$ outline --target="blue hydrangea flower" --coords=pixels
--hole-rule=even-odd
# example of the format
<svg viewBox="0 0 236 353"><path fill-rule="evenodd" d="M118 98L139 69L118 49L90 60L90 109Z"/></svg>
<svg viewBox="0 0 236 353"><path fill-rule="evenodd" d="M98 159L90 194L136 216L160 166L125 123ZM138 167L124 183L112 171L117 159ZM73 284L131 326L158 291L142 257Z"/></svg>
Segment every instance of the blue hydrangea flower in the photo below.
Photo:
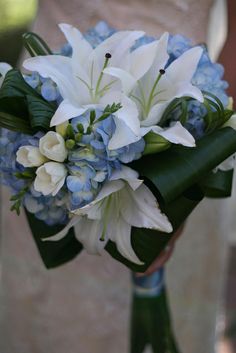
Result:
<svg viewBox="0 0 236 353"><path fill-rule="evenodd" d="M35 89L41 94L44 99L50 102L51 101L56 101L60 100L61 97L58 89L56 84L50 79L41 77L37 72L33 72L32 74L26 75L24 77L25 81L34 89Z"/></svg>
<svg viewBox="0 0 236 353"><path fill-rule="evenodd" d="M102 185L111 175L112 171L116 170L121 168L121 163L129 163L136 159L140 158L145 146L145 143L143 139L120 149L114 150L109 150L108 146L111 138L115 130L115 123L113 117L111 116L101 121L95 122L90 127L90 112L86 112L85 114L71 120L71 124L75 133L83 132L83 134L73 150L69 152L68 158L69 162L68 167L69 176L67 178L67 186L71 194L70 200L72 209L81 207L92 200L98 193ZM102 111L98 109L95 112L97 121L102 114Z"/></svg>

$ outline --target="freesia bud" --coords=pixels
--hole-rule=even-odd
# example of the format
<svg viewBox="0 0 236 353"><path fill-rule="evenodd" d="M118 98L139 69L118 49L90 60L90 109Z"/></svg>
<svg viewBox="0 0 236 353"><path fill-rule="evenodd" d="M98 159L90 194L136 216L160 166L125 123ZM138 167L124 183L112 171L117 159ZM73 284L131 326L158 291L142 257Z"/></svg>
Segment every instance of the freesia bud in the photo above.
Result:
<svg viewBox="0 0 236 353"><path fill-rule="evenodd" d="M171 143L167 140L161 136L152 132L149 132L145 137L145 143L144 155L157 153L163 151L167 149L171 146Z"/></svg>
<svg viewBox="0 0 236 353"><path fill-rule="evenodd" d="M66 176L67 175L67 171L65 167L62 163L52 162L48 162L43 165L37 169L36 173L36 177L34 183L34 189L39 192L40 192L45 196L51 194L55 196L62 187L64 185Z"/></svg>
<svg viewBox="0 0 236 353"><path fill-rule="evenodd" d="M57 162L63 162L67 157L67 151L63 137L58 133L53 131L50 131L46 133L46 135L41 138L39 142L39 148L41 153L49 159L50 159Z"/></svg>
<svg viewBox="0 0 236 353"><path fill-rule="evenodd" d="M69 122L67 121L63 123L56 126L56 132L58 133L63 137L65 137L67 133L67 129Z"/></svg>
<svg viewBox="0 0 236 353"><path fill-rule="evenodd" d="M17 162L27 168L28 167L37 167L41 165L45 162L46 162L47 158L41 154L39 148L34 146L23 146L19 148L16 154L16 158Z"/></svg>

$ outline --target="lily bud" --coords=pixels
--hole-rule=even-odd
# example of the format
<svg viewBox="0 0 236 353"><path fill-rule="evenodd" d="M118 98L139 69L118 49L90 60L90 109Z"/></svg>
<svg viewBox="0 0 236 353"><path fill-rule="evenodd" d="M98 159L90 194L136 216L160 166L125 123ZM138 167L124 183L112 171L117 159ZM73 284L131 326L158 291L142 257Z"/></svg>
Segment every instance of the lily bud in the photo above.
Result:
<svg viewBox="0 0 236 353"><path fill-rule="evenodd" d="M152 154L154 154L165 150L169 148L171 145L171 143L167 140L161 136L151 131L145 137L145 143L146 143L143 155Z"/></svg>

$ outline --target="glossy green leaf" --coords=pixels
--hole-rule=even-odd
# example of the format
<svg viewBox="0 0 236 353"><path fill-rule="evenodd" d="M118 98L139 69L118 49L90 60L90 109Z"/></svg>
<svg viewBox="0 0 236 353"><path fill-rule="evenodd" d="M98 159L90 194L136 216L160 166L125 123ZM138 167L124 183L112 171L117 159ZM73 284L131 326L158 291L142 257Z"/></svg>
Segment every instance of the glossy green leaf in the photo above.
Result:
<svg viewBox="0 0 236 353"><path fill-rule="evenodd" d="M145 177L151 181L158 190L163 200L167 203L172 201L182 194L187 189L192 185L200 181L201 178L206 175L229 156L236 152L236 131L228 127L216 131L198 141L196 148L189 148L181 146L173 146L169 149L159 154L146 156L131 165L132 167L138 171L141 177Z"/></svg>
<svg viewBox="0 0 236 353"><path fill-rule="evenodd" d="M55 234L61 230L64 226L48 226L42 221L36 219L34 215L26 211L26 215L35 241L40 254L46 268L50 269L61 265L71 260L77 256L81 252L83 247L80 242L76 239L75 234L73 229L70 229L66 237L58 241L46 242L41 240L42 235L45 237L49 237Z"/></svg>
<svg viewBox="0 0 236 353"><path fill-rule="evenodd" d="M26 83L21 73L17 69L12 69L7 73L0 91L0 111L7 114L12 117L11 120L11 125L3 119L1 119L1 126L9 128L10 130L23 132L32 134L36 131L43 129L49 129L50 121L56 109L55 105L46 101L38 92ZM19 125L20 120L18 119L24 120L24 126ZM27 132L26 129L26 124L27 126Z"/></svg>
<svg viewBox="0 0 236 353"><path fill-rule="evenodd" d="M28 104L27 104L32 126L34 130L38 130L41 129L46 130L46 131L50 129L50 123L52 116L53 116L56 109L55 105L46 101L41 98L43 97L32 96L28 95L26 98Z"/></svg>
<svg viewBox="0 0 236 353"><path fill-rule="evenodd" d="M172 329L167 297L165 289L164 289L159 296L155 297L147 298L138 297L134 295L133 296L131 311L131 316L130 353L143 353L149 344L150 345L153 353L177 353L179 352Z"/></svg>
<svg viewBox="0 0 236 353"><path fill-rule="evenodd" d="M234 174L233 170L225 171L218 170L217 172L212 172L203 178L199 183L204 191L204 193L206 197L215 198L222 198L229 197L231 196L233 179L233 174Z"/></svg>

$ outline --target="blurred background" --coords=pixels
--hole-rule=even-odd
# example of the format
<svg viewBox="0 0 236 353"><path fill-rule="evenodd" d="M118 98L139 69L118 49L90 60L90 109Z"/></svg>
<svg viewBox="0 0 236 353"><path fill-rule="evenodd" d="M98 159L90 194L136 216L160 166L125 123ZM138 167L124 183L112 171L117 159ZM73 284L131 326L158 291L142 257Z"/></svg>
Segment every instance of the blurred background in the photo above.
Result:
<svg viewBox="0 0 236 353"><path fill-rule="evenodd" d="M9 193L1 188L1 250L0 255L1 271L0 294L0 353L76 353L94 353L108 351L112 353L128 353L128 326L130 299L129 272L111 259L95 260L85 254L62 269L47 271L41 263L23 215L19 218L8 211L9 205ZM56 25L60 22L72 23L84 31L100 20L105 20L118 29L125 28L141 28L153 35L158 35L163 30L184 34L194 39L195 43L204 42L218 34L220 42L215 53L216 57L221 50L220 60L226 67L226 77L231 83L230 94L236 96L236 79L235 66L231 63L236 61L236 11L235 0L228 1L228 11L224 1L203 0L169 0L163 1L153 0L99 1L87 0L85 5L84 1L40 0L0 0L0 60L15 66L22 60L23 53L21 36L28 29L32 29L44 37L54 50L65 42ZM235 221L232 216L232 210L235 206L235 198L230 201L205 202L195 211L187 225L184 235L177 245L176 251L168 265L168 285L176 335L183 353L236 353L236 248ZM217 2L218 16L217 29L209 30L209 24ZM75 275L78 281L74 282Z"/></svg>

